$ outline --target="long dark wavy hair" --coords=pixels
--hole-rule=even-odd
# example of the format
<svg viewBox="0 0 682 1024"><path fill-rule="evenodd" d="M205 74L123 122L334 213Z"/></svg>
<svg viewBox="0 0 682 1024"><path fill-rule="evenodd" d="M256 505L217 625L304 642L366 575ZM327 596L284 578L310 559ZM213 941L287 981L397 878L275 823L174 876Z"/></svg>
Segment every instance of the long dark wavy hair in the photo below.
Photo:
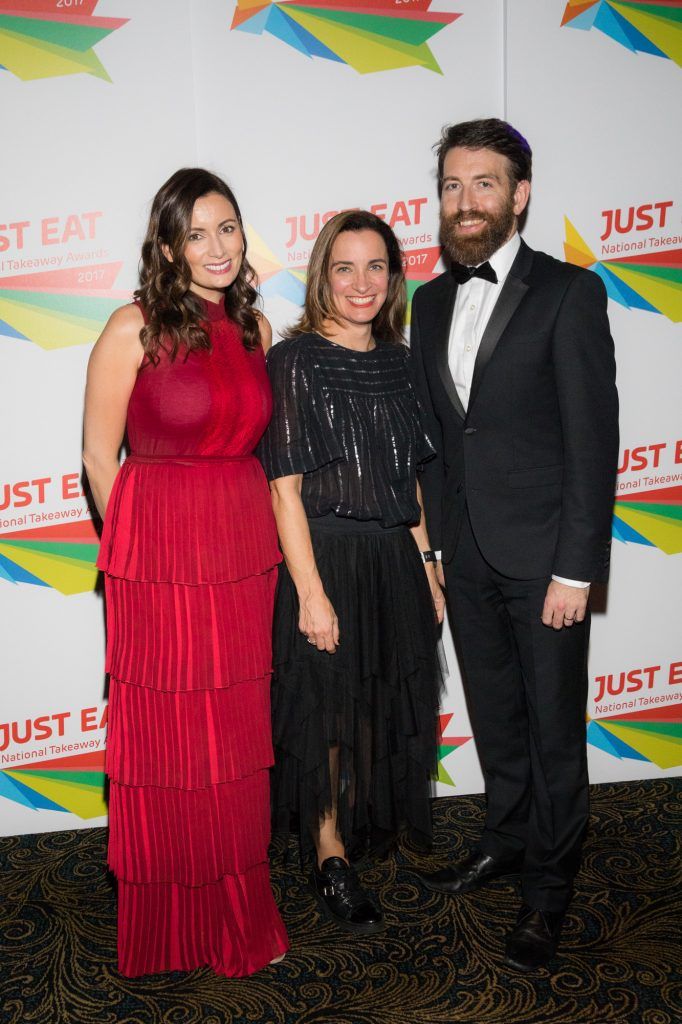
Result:
<svg viewBox="0 0 682 1024"><path fill-rule="evenodd" d="M139 276L141 286L133 293L144 309L146 320L140 338L148 360L157 364L159 347L166 349L171 359L175 358L181 348L185 351L210 348L210 338L202 325L203 309L200 297L190 290L191 274L184 252L190 230L194 203L201 197L215 193L223 196L232 204L241 230L243 242L243 257L238 275L225 294L226 313L241 328L244 347L252 351L260 344L259 315L254 307L258 294L254 285L257 276L245 257L247 245L240 210L233 192L221 178L202 168L183 168L174 173L159 190L154 198L146 235L142 248ZM172 260L164 255L163 246L169 249Z"/></svg>
<svg viewBox="0 0 682 1024"><path fill-rule="evenodd" d="M329 274L332 249L337 238L341 233L369 230L376 232L385 243L388 256L389 284L386 301L373 322L373 333L377 339L396 344L404 344L403 332L407 305L405 277L400 246L394 233L387 223L368 211L358 210L348 210L335 215L324 225L314 244L308 267L306 294L303 313L299 319L286 333L286 338L292 338L304 333L323 333L324 321L340 323L338 314L335 310Z"/></svg>

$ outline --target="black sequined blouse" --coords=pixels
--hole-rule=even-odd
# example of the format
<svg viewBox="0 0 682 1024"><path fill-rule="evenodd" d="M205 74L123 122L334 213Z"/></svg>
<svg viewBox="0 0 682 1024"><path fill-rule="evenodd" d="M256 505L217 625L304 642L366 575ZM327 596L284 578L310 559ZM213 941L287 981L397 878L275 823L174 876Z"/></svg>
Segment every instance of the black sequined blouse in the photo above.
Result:
<svg viewBox="0 0 682 1024"><path fill-rule="evenodd" d="M419 522L420 512L416 496L416 467L435 454L423 427L413 384L409 349L405 346L379 342L371 352L357 352L311 333L277 343L271 350L267 360L275 410L258 452L269 479L303 473L302 501L309 519L332 513L360 520L378 520L386 527Z"/></svg>

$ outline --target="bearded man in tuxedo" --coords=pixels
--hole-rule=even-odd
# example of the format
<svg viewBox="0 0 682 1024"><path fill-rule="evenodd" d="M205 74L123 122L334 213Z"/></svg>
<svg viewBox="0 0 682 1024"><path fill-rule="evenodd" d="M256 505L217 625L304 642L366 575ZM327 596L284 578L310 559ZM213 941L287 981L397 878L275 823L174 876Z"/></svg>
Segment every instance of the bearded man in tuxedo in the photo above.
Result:
<svg viewBox="0 0 682 1024"><path fill-rule="evenodd" d="M521 872L522 903L516 924L506 938L506 964L528 972L547 964L555 954L588 819L588 784L585 731L590 583L607 579L618 447L618 410L613 343L608 329L606 292L599 276L528 248L518 235L518 222L530 197L532 155L527 141L507 122L489 118L446 127L437 148L442 244L451 264L443 275L419 288L413 300L411 341L419 390L438 457L425 466L422 481L429 533L444 574L449 610L487 796L486 819L478 847L459 863L420 877L429 888L452 894L467 893L500 876Z"/></svg>

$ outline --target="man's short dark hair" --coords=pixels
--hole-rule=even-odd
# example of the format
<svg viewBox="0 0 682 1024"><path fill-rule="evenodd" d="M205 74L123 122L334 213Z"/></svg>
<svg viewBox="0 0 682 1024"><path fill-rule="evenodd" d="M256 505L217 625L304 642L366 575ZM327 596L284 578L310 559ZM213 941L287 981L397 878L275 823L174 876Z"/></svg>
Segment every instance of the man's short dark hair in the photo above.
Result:
<svg viewBox="0 0 682 1024"><path fill-rule="evenodd" d="M443 128L440 141L434 146L438 160L438 185L439 195L442 189L444 160L447 153L452 148L459 147L470 149L489 149L508 158L510 165L511 184L515 188L521 180L531 181L532 169L532 151L526 139L507 122L496 118L490 118L457 123Z"/></svg>

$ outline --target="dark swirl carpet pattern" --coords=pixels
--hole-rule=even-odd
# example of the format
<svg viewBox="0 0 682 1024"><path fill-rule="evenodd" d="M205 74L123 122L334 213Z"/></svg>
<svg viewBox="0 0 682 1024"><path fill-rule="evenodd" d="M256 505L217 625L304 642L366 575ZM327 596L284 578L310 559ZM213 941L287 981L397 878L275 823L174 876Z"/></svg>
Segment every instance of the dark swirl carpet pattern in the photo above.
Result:
<svg viewBox="0 0 682 1024"><path fill-rule="evenodd" d="M502 961L503 936L515 919L518 899L515 882L499 881L481 892L454 899L426 892L409 869L411 863L430 868L461 855L475 840L482 824L483 798L475 795L435 801L436 843L432 855L419 855L404 847L385 861L362 871L365 882L380 895L389 926L384 935L355 939L322 920L298 863L274 867L274 883L293 944L285 961L243 981L220 978L207 969L131 980L120 977L115 966L115 894L105 866L105 831L100 829L0 839L1 874L0 939L2 946L0 1017L4 1024L126 1023L131 1024L402 1024L601 1024L677 1024L682 1018L680 881L680 779L593 786L592 820L575 899L565 923L563 944L553 970L529 978L505 971Z"/></svg>

